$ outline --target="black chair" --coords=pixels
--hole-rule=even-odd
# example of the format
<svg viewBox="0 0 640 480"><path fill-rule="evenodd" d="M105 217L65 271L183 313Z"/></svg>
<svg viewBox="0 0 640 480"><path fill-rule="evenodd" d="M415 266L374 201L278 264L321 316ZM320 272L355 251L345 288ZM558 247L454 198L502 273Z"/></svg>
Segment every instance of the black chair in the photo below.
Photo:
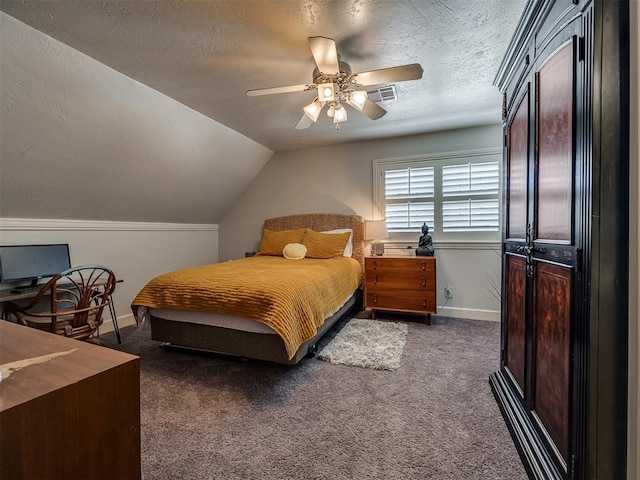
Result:
<svg viewBox="0 0 640 480"><path fill-rule="evenodd" d="M97 265L86 265L72 268L58 274L42 286L37 295L24 305L8 301L4 309L9 321L13 315L18 323L71 338L99 343L95 338L95 334L103 322L103 310L109 307L119 341L120 341L112 304L112 296L116 282L115 274L108 268Z"/></svg>

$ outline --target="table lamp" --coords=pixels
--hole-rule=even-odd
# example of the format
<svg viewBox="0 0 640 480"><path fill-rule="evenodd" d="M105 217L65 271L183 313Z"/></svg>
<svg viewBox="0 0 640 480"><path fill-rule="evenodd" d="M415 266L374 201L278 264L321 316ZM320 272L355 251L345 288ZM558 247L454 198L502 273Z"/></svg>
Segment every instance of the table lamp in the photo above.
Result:
<svg viewBox="0 0 640 480"><path fill-rule="evenodd" d="M384 243L380 241L381 239L390 237L389 236L385 220L379 220L375 221L365 221L365 240L373 240L371 246L371 255L384 255Z"/></svg>

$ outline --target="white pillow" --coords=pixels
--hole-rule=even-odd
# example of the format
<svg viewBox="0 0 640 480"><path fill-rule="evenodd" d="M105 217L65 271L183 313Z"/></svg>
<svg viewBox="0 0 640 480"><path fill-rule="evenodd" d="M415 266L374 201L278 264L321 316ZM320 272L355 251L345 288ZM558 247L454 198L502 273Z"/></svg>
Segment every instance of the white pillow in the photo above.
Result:
<svg viewBox="0 0 640 480"><path fill-rule="evenodd" d="M345 247L343 254L344 257L351 257L353 248L353 230L348 228L343 229L337 229L326 231L320 232L327 234L339 234L349 232L350 234L349 238Z"/></svg>
<svg viewBox="0 0 640 480"><path fill-rule="evenodd" d="M283 250L283 254L284 258L292 260L297 260L302 259L306 256L307 248L305 245L298 243L290 243L285 246Z"/></svg>

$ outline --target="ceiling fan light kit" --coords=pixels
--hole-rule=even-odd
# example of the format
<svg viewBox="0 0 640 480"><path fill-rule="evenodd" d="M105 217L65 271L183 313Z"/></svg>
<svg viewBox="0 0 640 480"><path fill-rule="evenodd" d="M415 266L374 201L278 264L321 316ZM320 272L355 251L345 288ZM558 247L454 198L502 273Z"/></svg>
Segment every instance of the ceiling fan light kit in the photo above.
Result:
<svg viewBox="0 0 640 480"><path fill-rule="evenodd" d="M345 108L339 103L337 103L334 107L333 121L336 125L336 129L339 129L339 123L347 120L347 112Z"/></svg>
<svg viewBox="0 0 640 480"><path fill-rule="evenodd" d="M316 122L319 116L324 105L324 103L320 103L317 98L313 102L305 106L303 110L306 116L314 122Z"/></svg>
<svg viewBox="0 0 640 480"><path fill-rule="evenodd" d="M360 111L362 111L366 102L368 98L367 92L358 90L349 92L346 96L346 101L347 103Z"/></svg>
<svg viewBox="0 0 640 480"><path fill-rule="evenodd" d="M318 94L318 100L321 102L332 102L336 100L337 94L337 85L332 82L328 82L330 83L325 83L317 84Z"/></svg>
<svg viewBox="0 0 640 480"><path fill-rule="evenodd" d="M337 130L340 123L347 120L347 112L341 102L345 102L373 120L377 120L386 114L386 110L368 98L366 91L357 89L370 85L377 85L386 83L420 79L423 73L422 67L418 64L412 64L353 74L350 66L339 58L334 40L329 38L317 36L308 38L311 51L316 64L313 74L313 82L308 84L250 90L245 93L249 96L256 96L317 89L318 95L315 100L303 108L304 115L295 128L304 130L317 121L324 105L329 104L327 115L332 118Z"/></svg>

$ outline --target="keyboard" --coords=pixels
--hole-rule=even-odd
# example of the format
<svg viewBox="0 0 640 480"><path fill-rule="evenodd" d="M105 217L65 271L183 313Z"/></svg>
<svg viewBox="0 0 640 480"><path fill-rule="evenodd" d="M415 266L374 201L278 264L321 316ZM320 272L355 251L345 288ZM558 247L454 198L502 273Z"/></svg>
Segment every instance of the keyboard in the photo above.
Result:
<svg viewBox="0 0 640 480"><path fill-rule="evenodd" d="M39 291L42 287L44 285L38 285L36 286L23 286L12 289L11 292L17 294L30 293Z"/></svg>

